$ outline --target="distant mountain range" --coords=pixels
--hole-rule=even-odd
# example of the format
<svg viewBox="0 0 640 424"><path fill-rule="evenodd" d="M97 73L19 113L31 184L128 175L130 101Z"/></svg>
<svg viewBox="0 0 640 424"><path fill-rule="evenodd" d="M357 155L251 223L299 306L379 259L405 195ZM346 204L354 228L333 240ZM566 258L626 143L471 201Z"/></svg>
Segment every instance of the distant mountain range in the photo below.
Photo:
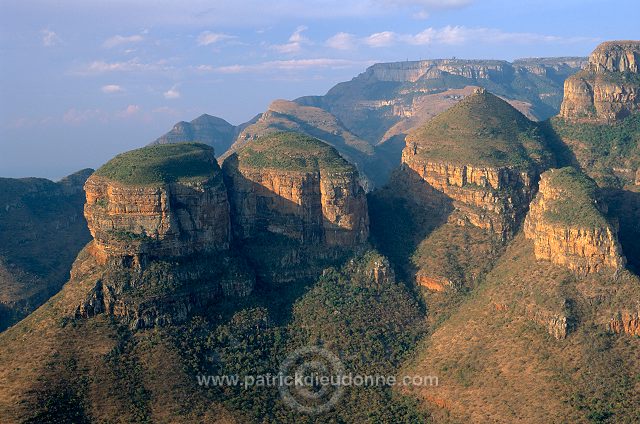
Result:
<svg viewBox="0 0 640 424"><path fill-rule="evenodd" d="M619 41L600 44L582 70L566 78L561 109L550 87L562 91L562 73L581 68L583 59L532 59L513 62L444 60L375 65L350 82L338 85L327 96L274 101L266 112L239 128L209 115L181 124L154 145L119 154L96 171L85 170L58 183L40 179L0 180L0 313L26 299L32 302L20 314L42 305L0 334L0 422L43 423L146 422L215 423L548 423L640 423L640 95L640 41ZM257 384L260 376L293 377L304 376L302 383ZM354 376L375 376L375 384L357 384ZM397 384L378 384L380 376L395 376ZM177 143L196 136L219 149L200 143ZM400 376L431 376L416 383ZM351 383L325 383L353 375ZM61 287L60 276L70 271L68 282ZM366 193L362 181L376 187Z"/></svg>
<svg viewBox="0 0 640 424"><path fill-rule="evenodd" d="M214 146L217 156L223 156L228 149L234 150L249 140L271 132L282 130L302 132L320 139L336 147L343 156L357 165L368 188L382 185L393 168L399 164L405 134L472 93L475 87L483 87L506 100L532 120L544 120L558 113L563 94L563 85L566 78L582 69L587 62L587 58L577 57L519 59L515 61L442 59L375 64L350 81L337 84L325 96L306 96L291 101L279 100L272 103L266 112L239 126L233 126L223 119L204 114L190 122L180 122L169 132L156 140L153 144L192 141L202 142Z"/></svg>

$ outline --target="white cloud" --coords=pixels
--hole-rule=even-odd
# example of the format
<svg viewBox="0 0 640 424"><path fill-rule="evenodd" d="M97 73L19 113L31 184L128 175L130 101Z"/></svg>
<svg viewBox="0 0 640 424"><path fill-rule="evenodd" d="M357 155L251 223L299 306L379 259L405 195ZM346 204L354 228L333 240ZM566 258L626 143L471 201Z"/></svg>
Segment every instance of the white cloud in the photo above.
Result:
<svg viewBox="0 0 640 424"><path fill-rule="evenodd" d="M142 42L144 38L140 35L123 36L119 35L114 35L116 36L111 37L104 41L102 46L105 48L111 48L116 47L120 45L127 44Z"/></svg>
<svg viewBox="0 0 640 424"><path fill-rule="evenodd" d="M269 61L256 64L246 65L233 65L209 68L211 71L220 73L231 74L251 72L282 71L295 71L324 68L336 69L365 66L375 63L375 61L356 61L341 59L319 58L317 59L307 59L287 60Z"/></svg>
<svg viewBox="0 0 640 424"><path fill-rule="evenodd" d="M106 94L111 94L120 93L124 91L124 90L120 85L110 84L102 86L101 91Z"/></svg>
<svg viewBox="0 0 640 424"><path fill-rule="evenodd" d="M71 108L64 113L63 118L63 122L68 124L77 125L90 120L98 120L102 122L108 121L108 114L104 111L100 109L81 109Z"/></svg>
<svg viewBox="0 0 640 424"><path fill-rule="evenodd" d="M398 38L398 34L390 31L385 31L383 32L375 33L363 39L363 43L371 47L386 47L395 44Z"/></svg>
<svg viewBox="0 0 640 424"><path fill-rule="evenodd" d="M166 61L160 61L153 63L149 63L141 62L138 58L134 58L127 61L112 62L108 62L101 60L97 60L85 65L80 68L73 71L74 74L83 75L87 75L114 72L139 72L162 71L172 69L166 63Z"/></svg>
<svg viewBox="0 0 640 424"><path fill-rule="evenodd" d="M374 48L390 47L398 44L419 45L459 45L471 43L496 44L504 43L521 44L554 43L598 42L597 39L586 37L564 37L534 33L516 32L506 32L499 29L479 27L475 28L448 25L440 28L429 27L420 32L413 34L406 34L389 31L385 31L374 33L368 36L359 38L347 33L339 33L328 39L325 43L328 47L345 50L354 48L358 45L364 45Z"/></svg>
<svg viewBox="0 0 640 424"><path fill-rule="evenodd" d="M299 53L302 49L303 44L310 44L310 40L301 34L308 29L306 26L298 26L294 33L290 36L288 40L289 42L284 44L280 44L269 46L273 49L280 53L289 54L295 53Z"/></svg>
<svg viewBox="0 0 640 424"><path fill-rule="evenodd" d="M499 29L489 28L470 28L463 26L447 26L437 29L432 27L428 28L421 32L414 35L401 35L397 38L409 44L417 45L434 44L457 45L469 43L512 43L523 44L546 43L570 43L586 41L590 38L580 37L563 37L533 33L515 32L506 32Z"/></svg>
<svg viewBox="0 0 640 424"><path fill-rule="evenodd" d="M236 38L235 36L230 35L222 33L216 33L208 31L204 31L198 36L196 41L199 46L205 46L226 40Z"/></svg>
<svg viewBox="0 0 640 424"><path fill-rule="evenodd" d="M354 49L357 41L356 37L352 34L340 32L326 40L325 44L329 47L339 50L349 50Z"/></svg>
<svg viewBox="0 0 640 424"><path fill-rule="evenodd" d="M132 105L128 105L125 109L121 111L116 113L116 116L119 117L124 118L128 118L137 115L140 111L141 110L140 106L131 104Z"/></svg>
<svg viewBox="0 0 640 424"><path fill-rule="evenodd" d="M43 29L42 31L41 29L42 38L42 42L43 46L47 47L51 47L56 45L60 43L61 41L60 37L53 31L52 31L48 29Z"/></svg>
<svg viewBox="0 0 640 424"><path fill-rule="evenodd" d="M174 86L165 92L163 94L166 99L176 99L180 97L181 95L182 94L178 91L177 86Z"/></svg>
<svg viewBox="0 0 640 424"><path fill-rule="evenodd" d="M415 19L422 20L428 19L430 17L430 13L428 11L424 10L420 10L416 12L411 16Z"/></svg>

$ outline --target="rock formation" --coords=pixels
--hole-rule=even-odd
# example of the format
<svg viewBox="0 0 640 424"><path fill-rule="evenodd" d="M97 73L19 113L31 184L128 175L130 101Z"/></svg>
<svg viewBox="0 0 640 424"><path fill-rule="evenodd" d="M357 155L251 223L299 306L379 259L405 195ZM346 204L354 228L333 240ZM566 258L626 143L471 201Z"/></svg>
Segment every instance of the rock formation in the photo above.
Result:
<svg viewBox="0 0 640 424"><path fill-rule="evenodd" d="M640 60L640 41L613 41L600 44L589 57L589 63L585 69L565 80L564 97L560 112L560 117L571 120L593 122L613 122L640 110L640 75L638 67Z"/></svg>
<svg viewBox="0 0 640 424"><path fill-rule="evenodd" d="M320 108L309 106L303 106L287 100L275 100L256 122L244 128L231 148L223 157L228 156L250 141L266 135L285 131L302 133L319 139L336 148L342 156L358 168L364 187L371 187L380 173L379 163L374 163L375 150L373 146L352 133L332 114Z"/></svg>
<svg viewBox="0 0 640 424"><path fill-rule="evenodd" d="M462 224L467 222L478 227L494 232L504 239L512 237L525 214L534 189L539 170L550 164L550 155L546 152L542 138L534 124L504 101L482 90L475 93L408 136L402 159L403 165L414 171L431 186L453 199L456 211L450 218Z"/></svg>
<svg viewBox="0 0 640 424"><path fill-rule="evenodd" d="M257 120L258 116L246 123L236 127L223 119L210 115L204 114L189 122L182 121L177 123L169 132L155 140L151 145L187 142L194 142L203 143L213 147L218 155L220 155L227 151L243 129Z"/></svg>
<svg viewBox="0 0 640 424"><path fill-rule="evenodd" d="M556 114L562 100L562 86L566 78L579 70L586 62L586 58L537 58L516 60L512 63L495 60L471 60L449 59L380 63L373 65L351 81L338 84L324 96L309 96L294 100L303 105L320 107L332 113L353 133L358 135L372 144L385 143L393 140L398 128L407 128L402 135L413 128L412 121L421 123L451 106L451 99L460 100L459 91L469 86L483 87L508 100L521 111L539 120L543 120ZM441 95L446 96L445 102L437 98Z"/></svg>
<svg viewBox="0 0 640 424"><path fill-rule="evenodd" d="M185 321L193 309L204 306L221 296L245 296L252 291L253 277L242 260L227 253L230 241L230 219L226 188L212 148L202 144L178 143L146 147L119 155L97 170L85 183L86 196L85 215L94 239L74 267L72 277L79 280L99 269L101 274L83 301L70 312L75 317L87 317L107 312L136 329Z"/></svg>
<svg viewBox="0 0 640 424"><path fill-rule="evenodd" d="M235 236L242 240L255 237L266 232L281 235L305 244L320 244L328 246L353 246L365 242L368 236L368 219L365 194L358 183L358 171L340 156L336 150L315 139L295 133L278 133L258 138L225 160L223 169L229 190Z"/></svg>
<svg viewBox="0 0 640 424"><path fill-rule="evenodd" d="M637 311L631 312L627 311L618 313L617 316L611 319L608 326L609 330L618 333L625 333L629 335L636 336L640 336L640 306Z"/></svg>
<svg viewBox="0 0 640 424"><path fill-rule="evenodd" d="M142 257L174 257L185 256L198 252L226 249L229 245L229 206L221 172L214 156L213 149L202 145L179 144L164 146L156 146L132 151L118 156L99 169L85 184L86 197L85 214L95 245L94 251L103 261L109 258L121 258L139 263ZM165 163L157 163L156 156L162 161L172 161L172 155L177 155L190 163L178 165L191 166L195 172L190 173L190 169L172 169ZM146 180L148 174L155 173L159 169L159 173ZM135 164L135 168L126 169Z"/></svg>
<svg viewBox="0 0 640 424"><path fill-rule="evenodd" d="M335 149L316 139L296 133L275 133L252 141L227 158L222 167L230 198L233 233L235 240L242 245L246 255L255 265L261 277L273 282L289 282L316 275L341 252L348 251L366 242L368 235L368 214L365 193L358 181L359 175L355 167L342 158Z"/></svg>
<svg viewBox="0 0 640 424"><path fill-rule="evenodd" d="M607 222L603 215L604 204L598 200L597 187L593 181L572 167L550 170L542 174L536 198L532 204L524 226L526 238L534 240L536 259L547 260L582 274L592 273L609 269L612 272L625 267L625 262L617 237L616 228Z"/></svg>

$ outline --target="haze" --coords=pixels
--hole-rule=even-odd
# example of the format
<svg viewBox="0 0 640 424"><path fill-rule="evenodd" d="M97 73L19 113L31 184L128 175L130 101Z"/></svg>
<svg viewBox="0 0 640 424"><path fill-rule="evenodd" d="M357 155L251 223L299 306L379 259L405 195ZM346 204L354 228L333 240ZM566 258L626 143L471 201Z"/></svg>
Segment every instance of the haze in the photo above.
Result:
<svg viewBox="0 0 640 424"><path fill-rule="evenodd" d="M0 15L0 176L58 178L85 167L97 167L115 154L147 144L171 128L173 124L208 112L238 125L264 110L273 99L325 93L332 85L352 78L372 63L446 57L512 59L525 56L587 56L600 41L611 39L639 39L638 26L629 23L640 21L637 3L630 0L614 2L586 1L360 0L347 2L331 1L238 1L233 3L222 1L135 1L1 2ZM621 21L620 10L627 11Z"/></svg>

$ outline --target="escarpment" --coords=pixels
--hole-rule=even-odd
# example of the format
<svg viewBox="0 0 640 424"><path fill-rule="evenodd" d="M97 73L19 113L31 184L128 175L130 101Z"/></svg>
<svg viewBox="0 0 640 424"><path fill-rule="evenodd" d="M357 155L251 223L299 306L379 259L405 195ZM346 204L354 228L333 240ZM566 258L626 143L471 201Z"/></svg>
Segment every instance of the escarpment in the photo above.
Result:
<svg viewBox="0 0 640 424"><path fill-rule="evenodd" d="M640 75L639 71L640 55L640 41L612 41L603 43L596 48L589 58L589 63L585 69L565 80L564 97L559 115L566 119L591 122L614 122L640 110Z"/></svg>
<svg viewBox="0 0 640 424"><path fill-rule="evenodd" d="M223 165L223 172L229 192L234 238L252 250L263 240L267 249L275 252L251 255L260 262L259 256L266 255L270 261L281 257L268 273L280 280L294 279L296 274L306 272L295 267L305 260L303 251L314 248L318 257L331 257L333 249L351 249L367 242L369 222L365 194L358 182L358 171L339 155L336 150L314 138L294 133L277 133L254 140L226 159ZM283 273L278 274L277 269L282 269Z"/></svg>
<svg viewBox="0 0 640 424"><path fill-rule="evenodd" d="M525 236L534 241L536 259L549 260L558 265L564 266L576 272L586 274L607 270L614 271L625 267L625 261L617 237L617 229L607 222L603 214L605 205L597 198L597 187L593 181L572 167L546 171L541 177L538 194L532 204L524 226Z"/></svg>
<svg viewBox="0 0 640 424"><path fill-rule="evenodd" d="M230 219L226 188L212 148L203 144L179 143L146 147L119 155L97 170L85 183L86 196L85 215L94 240L85 250L100 271L100 277L90 284L91 288L83 301L71 313L78 317L87 317L106 312L135 328L145 328L184 321L193 310L206 305L222 296L246 296L253 289L253 277L241 258L230 255ZM85 260L77 263L71 273L80 282L87 273L86 264L92 262Z"/></svg>
<svg viewBox="0 0 640 424"><path fill-rule="evenodd" d="M491 231L506 240L512 237L523 219L535 189L538 173L552 162L537 126L504 101L482 90L478 91L411 134L407 139L407 144L402 157L403 166L413 171L431 186L452 199L455 210L449 220L462 224L469 224Z"/></svg>
<svg viewBox="0 0 640 424"><path fill-rule="evenodd" d="M198 252L227 249L229 245L230 224L228 200L220 169L215 159L212 148L193 143L150 147L122 154L106 164L90 177L85 185L86 197L85 214L95 245L94 253L103 261L109 258L123 258L138 263L146 257L172 257L185 256Z"/></svg>

